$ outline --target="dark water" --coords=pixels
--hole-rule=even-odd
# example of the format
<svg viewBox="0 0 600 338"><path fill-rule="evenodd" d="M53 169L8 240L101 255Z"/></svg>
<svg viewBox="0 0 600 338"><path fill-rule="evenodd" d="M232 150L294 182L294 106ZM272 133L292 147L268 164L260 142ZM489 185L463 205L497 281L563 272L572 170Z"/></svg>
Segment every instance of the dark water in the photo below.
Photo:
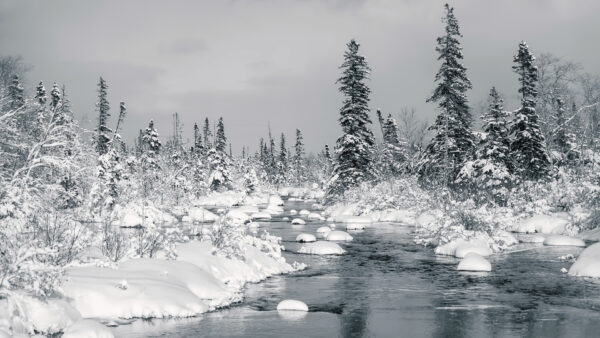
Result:
<svg viewBox="0 0 600 338"><path fill-rule="evenodd" d="M581 249L572 247L545 247L530 245L519 247L521 251L495 255L490 258L493 269L491 273L465 273L456 271L457 259L437 256L430 249L413 244L413 227L400 224L375 224L363 232L353 234L355 240L343 245L348 253L342 256L315 256L294 254L299 245L293 241L300 232L314 233L325 222L308 222L303 227L274 219L271 223L259 222L272 233L282 237L287 250L285 259L307 263L310 268L294 274L272 277L262 283L247 285L245 302L232 307L190 319L138 321L113 329L118 337L202 337L207 336L230 337L541 337L600 337L600 285L594 281L571 277L560 272L562 267L568 268L572 263L558 258L568 254L577 255ZM280 315L276 310L277 302L288 298L301 300L309 305L310 312L292 317ZM308 206L300 203L290 203L285 207L299 210Z"/></svg>

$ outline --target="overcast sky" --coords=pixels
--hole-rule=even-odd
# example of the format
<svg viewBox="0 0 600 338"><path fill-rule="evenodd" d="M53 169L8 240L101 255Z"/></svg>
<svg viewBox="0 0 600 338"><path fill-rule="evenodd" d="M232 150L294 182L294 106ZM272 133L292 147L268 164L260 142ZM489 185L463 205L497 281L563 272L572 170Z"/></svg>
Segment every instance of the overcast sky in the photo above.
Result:
<svg viewBox="0 0 600 338"><path fill-rule="evenodd" d="M0 54L20 54L33 68L26 77L30 87L42 79L48 88L54 81L65 84L79 118L95 119L96 85L100 74L107 80L113 118L117 115L119 100L127 103L129 115L125 124L124 137L130 143L138 130L154 119L163 138L171 134L171 113L180 112L188 138L194 123L224 116L227 135L237 154L245 144L255 149L259 137L266 135L269 122L274 135L284 132L291 141L295 128L302 129L309 151L319 151L325 143L333 144L341 130L337 124L341 97L335 84L346 43L352 38L356 38L373 71L370 83L372 89L371 108L396 113L404 106L415 107L422 118L432 120L436 106L424 102L433 89L433 79L439 65L435 51L435 38L443 33L443 1L408 0L298 1L275 0L235 1L18 1L1 0L0 5ZM594 0L459 0L451 2L462 29L466 68L475 88L468 94L474 106L484 98L493 84L507 97L509 107L515 104L516 76L511 70L512 57L520 40L526 40L534 54L548 52L582 64L587 72L600 73L600 1Z"/></svg>

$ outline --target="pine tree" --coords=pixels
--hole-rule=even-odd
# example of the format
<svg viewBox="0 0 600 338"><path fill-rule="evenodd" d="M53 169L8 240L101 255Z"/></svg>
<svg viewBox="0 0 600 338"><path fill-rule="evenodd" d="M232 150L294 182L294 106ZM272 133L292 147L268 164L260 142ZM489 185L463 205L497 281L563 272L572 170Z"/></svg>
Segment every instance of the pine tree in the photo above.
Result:
<svg viewBox="0 0 600 338"><path fill-rule="evenodd" d="M36 88L36 92L35 99L40 106L42 106L46 104L47 100L47 96L45 88L42 81L41 80Z"/></svg>
<svg viewBox="0 0 600 338"><path fill-rule="evenodd" d="M17 74L14 74L11 83L8 87L9 105L10 109L19 109L25 105L24 89Z"/></svg>
<svg viewBox="0 0 600 338"><path fill-rule="evenodd" d="M371 123L368 106L370 90L364 82L368 77L370 69L364 56L358 54L359 45L355 40L351 40L347 45L348 50L344 53L344 61L340 68L344 70L342 76L337 81L340 85L339 89L345 97L340 113L340 123L343 133L336 142L336 161L333 171L333 175L329 182L327 195L329 199L341 194L349 188L356 186L362 182L372 180L375 176L374 172L373 159L374 136L369 127Z"/></svg>
<svg viewBox="0 0 600 338"><path fill-rule="evenodd" d="M276 182L279 184L283 184L287 183L288 179L289 163L289 158L288 151L286 145L285 135L281 132L280 143L280 149L278 158L277 169L277 173Z"/></svg>
<svg viewBox="0 0 600 338"><path fill-rule="evenodd" d="M514 64L513 69L519 76L520 87L518 91L521 95L521 108L514 113L515 117L511 124L510 133L512 138L511 147L511 155L514 159L515 169L524 179L539 179L547 176L549 172L549 161L545 146L545 140L538 123L538 116L535 109L537 92L536 85L538 79L537 72L537 67L534 65L535 59L525 42L520 42L518 54L514 56Z"/></svg>
<svg viewBox="0 0 600 338"><path fill-rule="evenodd" d="M436 133L428 145L418 166L418 172L422 182L426 179L447 184L453 181L458 171L471 156L474 148L474 138L471 129L472 119L465 92L472 87L471 83L466 74L466 69L461 62L463 58L462 48L458 39L461 35L457 19L454 15L453 9L446 3L445 8L446 14L443 20L446 24L444 36L438 37L436 51L440 54L438 60L443 61L434 81L439 82L428 102L438 102L439 113L434 124L429 129Z"/></svg>
<svg viewBox="0 0 600 338"><path fill-rule="evenodd" d="M215 149L225 154L227 143L227 139L225 135L223 118L221 117L218 122L217 127L215 143Z"/></svg>
<svg viewBox="0 0 600 338"><path fill-rule="evenodd" d="M209 119L205 117L205 121L203 129L203 137L204 145L206 149L211 149L212 147L211 139L212 135L212 133L210 127Z"/></svg>
<svg viewBox="0 0 600 338"><path fill-rule="evenodd" d="M197 154L201 154L205 151L204 150L202 142L202 139L198 125L195 122L194 127L194 153Z"/></svg>
<svg viewBox="0 0 600 338"><path fill-rule="evenodd" d="M391 176L399 174L403 171L403 167L407 159L406 146L406 141L401 140L398 126L395 120L390 113L384 121L382 117L383 146L381 159L383 162L379 168L384 176Z"/></svg>
<svg viewBox="0 0 600 338"><path fill-rule="evenodd" d="M296 141L294 147L295 151L293 163L294 167L296 183L303 183L306 178L306 167L304 163L305 152L302 133L299 129L296 129Z"/></svg>
<svg viewBox="0 0 600 338"><path fill-rule="evenodd" d="M101 76L98 85L99 100L97 104L97 108L99 113L99 118L98 123L96 145L96 149L99 154L102 155L107 153L109 148L109 144L112 138L111 139L112 130L108 126L108 120L110 116L109 111L109 104L107 100L107 91L108 87L104 79Z"/></svg>

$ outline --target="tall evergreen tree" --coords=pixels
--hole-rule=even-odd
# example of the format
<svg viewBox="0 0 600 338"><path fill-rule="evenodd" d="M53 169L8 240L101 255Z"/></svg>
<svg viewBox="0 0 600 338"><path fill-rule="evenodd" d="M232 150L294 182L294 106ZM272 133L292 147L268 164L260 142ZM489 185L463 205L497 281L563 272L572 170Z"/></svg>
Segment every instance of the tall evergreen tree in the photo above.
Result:
<svg viewBox="0 0 600 338"><path fill-rule="evenodd" d="M47 100L47 95L46 90L44 86L42 81L41 80L36 88L36 92L35 99L40 106L42 106L46 104Z"/></svg>
<svg viewBox="0 0 600 338"><path fill-rule="evenodd" d="M8 88L8 93L10 105L10 109L18 109L24 106L25 104L24 89L17 74L14 74L11 82Z"/></svg>
<svg viewBox="0 0 600 338"><path fill-rule="evenodd" d="M340 85L339 89L345 97L340 113L339 120L343 133L336 142L336 161L333 171L333 175L328 185L328 199L341 194L347 189L374 178L373 154L374 140L373 134L369 127L371 123L368 106L370 90L364 82L368 77L370 70L365 58L358 53L359 45L355 40L351 40L347 45L348 50L344 53L344 62L340 67L343 71L341 76L337 81Z"/></svg>
<svg viewBox="0 0 600 338"><path fill-rule="evenodd" d="M227 144L227 139L225 135L223 118L221 117L218 122L217 127L215 142L215 149L220 152L225 153Z"/></svg>
<svg viewBox="0 0 600 338"><path fill-rule="evenodd" d="M380 167L381 173L387 176L392 175L396 175L402 172L405 163L407 159L406 145L406 141L401 140L398 126L396 120L389 114L385 121L382 117L383 150L381 158L382 162Z"/></svg>
<svg viewBox="0 0 600 338"><path fill-rule="evenodd" d="M304 164L305 151L304 146L302 132L298 129L296 129L296 141L294 147L295 151L294 158L294 168L296 180L297 183L301 183L305 180L306 176L306 167Z"/></svg>
<svg viewBox="0 0 600 338"><path fill-rule="evenodd" d="M211 140L212 134L210 127L209 119L207 118L205 118L205 120L203 128L203 139L205 148L208 149L212 148L212 144Z"/></svg>
<svg viewBox="0 0 600 338"><path fill-rule="evenodd" d="M519 43L519 49L513 60L515 64L512 69L519 75L520 87L518 91L521 95L521 107L515 112L515 116L510 128L510 133L512 138L511 147L511 155L514 159L515 169L524 179L538 179L547 176L549 172L549 159L545 147L545 140L538 123L538 116L535 109L537 96L536 85L538 79L537 68L534 63L535 59L525 42Z"/></svg>
<svg viewBox="0 0 600 338"><path fill-rule="evenodd" d="M458 21L454 15L453 9L446 3L445 8L446 13L443 20L446 24L445 35L438 37L436 50L439 54L438 60L442 60L442 64L434 79L438 84L428 102L437 102L439 111L436 122L428 129L434 131L435 135L427 147L419 164L418 171L422 181L428 179L446 184L452 182L462 166L471 156L474 148L474 138L471 129L472 117L465 92L472 87L471 83L466 74L466 69L461 62L463 58L462 48L458 39L461 35L459 28Z"/></svg>
<svg viewBox="0 0 600 338"><path fill-rule="evenodd" d="M109 111L109 104L107 98L107 91L108 87L104 79L101 76L98 85L99 100L97 104L97 109L99 113L98 125L97 129L96 150L101 155L108 153L109 145L111 138L112 130L108 126L108 120L110 116Z"/></svg>
<svg viewBox="0 0 600 338"><path fill-rule="evenodd" d="M286 144L286 141L284 133L281 133L280 140L280 149L278 158L277 171L277 175L276 182L280 184L287 183L288 178L289 166L289 156Z"/></svg>
<svg viewBox="0 0 600 338"><path fill-rule="evenodd" d="M195 154L199 154L203 153L203 149L202 138L200 132L200 130L196 122L194 125L194 152Z"/></svg>

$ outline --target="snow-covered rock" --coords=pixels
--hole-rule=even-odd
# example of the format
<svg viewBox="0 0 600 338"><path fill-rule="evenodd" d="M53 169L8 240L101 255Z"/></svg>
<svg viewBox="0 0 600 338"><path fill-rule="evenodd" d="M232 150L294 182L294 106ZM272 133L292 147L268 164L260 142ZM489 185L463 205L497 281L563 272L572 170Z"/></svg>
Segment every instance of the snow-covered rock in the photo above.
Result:
<svg viewBox="0 0 600 338"><path fill-rule="evenodd" d="M299 242L314 242L316 241L316 237L314 235L306 233L301 233L296 237L296 241Z"/></svg>
<svg viewBox="0 0 600 338"><path fill-rule="evenodd" d="M345 231L340 231L334 230L327 233L326 237L325 237L327 241L352 241L353 237Z"/></svg>
<svg viewBox="0 0 600 338"><path fill-rule="evenodd" d="M372 218L369 216L345 216L340 218L339 218L338 222L349 223L361 223L368 224L372 223Z"/></svg>
<svg viewBox="0 0 600 338"><path fill-rule="evenodd" d="M457 266L457 270L462 271L491 271L491 263L486 259L482 256L474 252L471 252L464 256L464 257Z"/></svg>
<svg viewBox="0 0 600 338"><path fill-rule="evenodd" d="M269 198L268 204L271 205L278 206L282 206L284 205L284 201L282 200L280 196L276 195L271 195Z"/></svg>
<svg viewBox="0 0 600 338"><path fill-rule="evenodd" d="M520 233L515 237L520 241L518 242L527 243L542 243L546 240L544 235L534 234L530 234Z"/></svg>
<svg viewBox="0 0 600 338"><path fill-rule="evenodd" d="M558 214L546 215L535 215L518 222L511 230L515 232L529 233L558 234L563 234L565 231L567 226L570 222L567 215L563 213L556 213Z"/></svg>
<svg viewBox="0 0 600 338"><path fill-rule="evenodd" d="M284 217L283 216L282 221L287 221L285 222L289 221L289 217Z"/></svg>
<svg viewBox="0 0 600 338"><path fill-rule="evenodd" d="M323 227L320 227L316 230L317 236L322 238L326 236L331 230L332 229L326 226L321 226Z"/></svg>
<svg viewBox="0 0 600 338"><path fill-rule="evenodd" d="M457 239L450 242L440 246L436 247L435 253L439 255L445 255L454 256L459 258L463 258L469 253L473 252L478 254L482 256L489 256L492 252L488 245L485 241L477 239L472 239L468 241L461 239Z"/></svg>
<svg viewBox="0 0 600 338"><path fill-rule="evenodd" d="M79 321L78 321L64 330L62 337L65 338L113 338L114 336L111 330L107 327L94 320L88 319L84 319Z"/></svg>
<svg viewBox="0 0 600 338"><path fill-rule="evenodd" d="M260 223L256 222L251 222L247 224L248 228L255 229L259 228L260 227Z"/></svg>
<svg viewBox="0 0 600 338"><path fill-rule="evenodd" d="M297 215L298 214L297 210L293 209L290 210L290 215Z"/></svg>
<svg viewBox="0 0 600 338"><path fill-rule="evenodd" d="M405 209L395 210L397 209L388 209L384 210L376 210L369 214L369 216L373 222L396 222L400 223L413 224L416 222L415 218L414 211Z"/></svg>
<svg viewBox="0 0 600 338"><path fill-rule="evenodd" d="M119 223L121 227L136 227L141 226L144 224L144 220L135 210L129 209L125 209L123 213Z"/></svg>
<svg viewBox="0 0 600 338"><path fill-rule="evenodd" d="M308 216L310 213L311 212L305 209L302 209L299 213L300 216Z"/></svg>
<svg viewBox="0 0 600 338"><path fill-rule="evenodd" d="M245 223L245 222L250 220L250 216L246 213L238 210L236 209L232 209L234 210L230 210L226 215L226 219L227 218L237 223Z"/></svg>
<svg viewBox="0 0 600 338"><path fill-rule="evenodd" d="M303 225L307 223L303 220L299 218L292 219L291 224L299 225Z"/></svg>
<svg viewBox="0 0 600 338"><path fill-rule="evenodd" d="M287 299L282 301L278 304L277 309L279 311L301 311L308 312L309 310L307 305L303 302L298 300Z"/></svg>
<svg viewBox="0 0 600 338"><path fill-rule="evenodd" d="M589 277L600 278L600 243L595 243L582 251L576 261L571 267L568 272L568 275Z"/></svg>
<svg viewBox="0 0 600 338"><path fill-rule="evenodd" d="M283 207L276 205L270 205L262 211L265 212L269 213L273 215L278 215L283 213L284 211Z"/></svg>
<svg viewBox="0 0 600 338"><path fill-rule="evenodd" d="M544 240L543 244L549 246L570 246L585 247L585 242L582 240L578 238L568 236L560 235L552 235L548 237Z"/></svg>
<svg viewBox="0 0 600 338"><path fill-rule="evenodd" d="M266 212L259 212L257 213L253 213L251 216L252 219L260 219L267 220L272 218L271 214Z"/></svg>
<svg viewBox="0 0 600 338"><path fill-rule="evenodd" d="M366 224L364 223L348 223L350 224L346 224L346 230L363 230L366 226Z"/></svg>
<svg viewBox="0 0 600 338"><path fill-rule="evenodd" d="M312 212L307 215L307 218L310 220L324 220L324 217L317 213Z"/></svg>
<svg viewBox="0 0 600 338"><path fill-rule="evenodd" d="M318 241L302 245L298 251L300 253L318 255L339 255L345 253L345 249L344 251L338 244L332 242L322 241Z"/></svg>

